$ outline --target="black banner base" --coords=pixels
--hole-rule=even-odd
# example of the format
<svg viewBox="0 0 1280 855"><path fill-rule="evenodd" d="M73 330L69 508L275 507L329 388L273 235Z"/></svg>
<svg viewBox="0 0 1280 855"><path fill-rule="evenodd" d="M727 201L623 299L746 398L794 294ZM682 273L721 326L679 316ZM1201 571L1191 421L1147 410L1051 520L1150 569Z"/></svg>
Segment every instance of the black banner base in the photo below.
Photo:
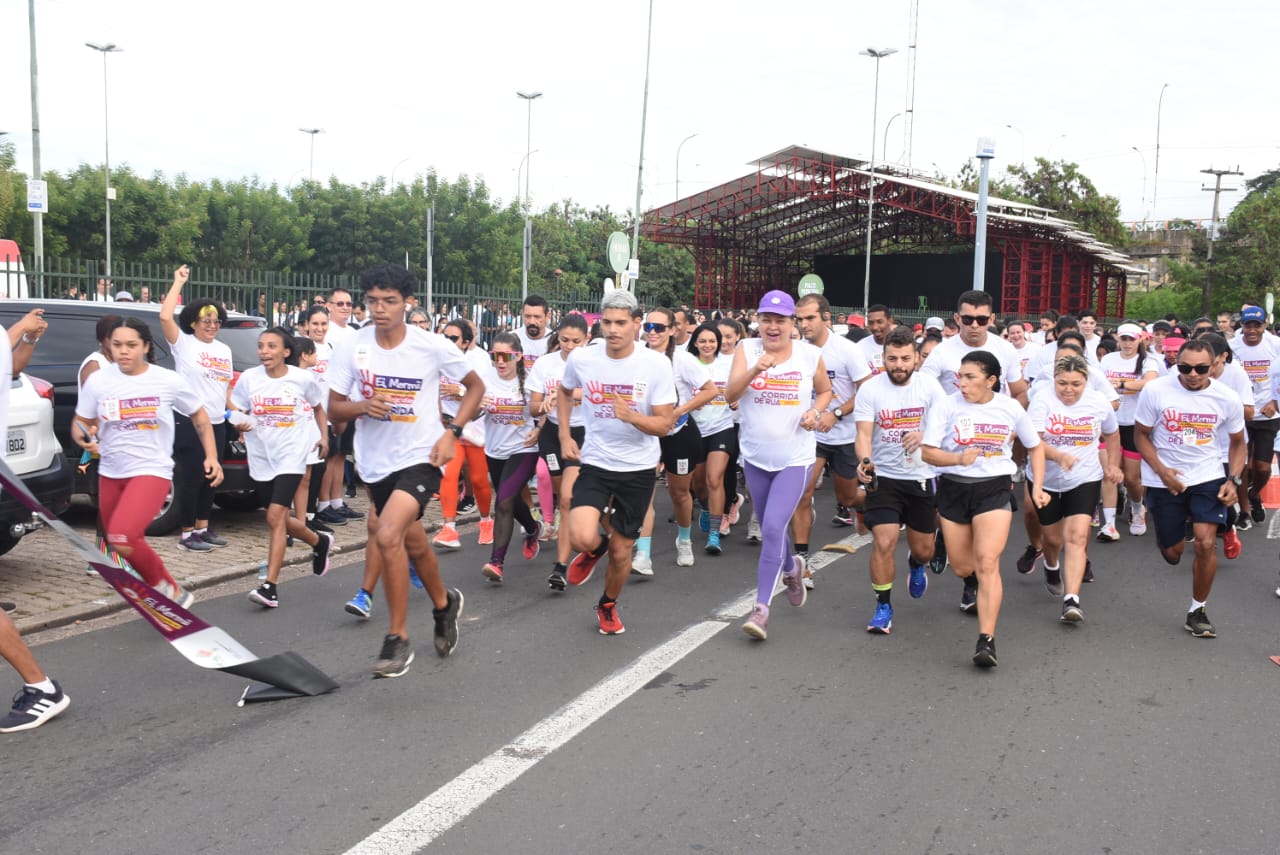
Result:
<svg viewBox="0 0 1280 855"><path fill-rule="evenodd" d="M240 701L241 704L324 694L339 688L339 684L300 655L292 651L237 665L224 667L218 670L267 684L267 686L247 689Z"/></svg>

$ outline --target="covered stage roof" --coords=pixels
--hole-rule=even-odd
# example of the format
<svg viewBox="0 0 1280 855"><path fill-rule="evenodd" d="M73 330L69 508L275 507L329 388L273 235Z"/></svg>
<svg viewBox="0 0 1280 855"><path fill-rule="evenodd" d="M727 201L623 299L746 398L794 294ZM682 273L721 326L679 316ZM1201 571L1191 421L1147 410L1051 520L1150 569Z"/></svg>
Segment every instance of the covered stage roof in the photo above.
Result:
<svg viewBox="0 0 1280 855"><path fill-rule="evenodd" d="M812 271L818 257L849 255L865 252L868 198L873 176L867 162L794 145L758 160L752 173L644 213L643 230L648 239L690 247L695 259L695 303L704 309L752 305L763 292L776 288L793 292L801 275ZM991 197L988 201L987 247L1000 256L1000 313L1029 317L1049 308L1093 308L1103 317L1123 316L1127 274L1146 274L1121 253L1047 208ZM877 165L875 172L872 301L899 307L915 304L915 295L894 287L899 299L885 299L875 283L876 260L888 255L963 250L973 251L978 194L952 188L892 165ZM971 279L952 283L955 296L971 287Z"/></svg>

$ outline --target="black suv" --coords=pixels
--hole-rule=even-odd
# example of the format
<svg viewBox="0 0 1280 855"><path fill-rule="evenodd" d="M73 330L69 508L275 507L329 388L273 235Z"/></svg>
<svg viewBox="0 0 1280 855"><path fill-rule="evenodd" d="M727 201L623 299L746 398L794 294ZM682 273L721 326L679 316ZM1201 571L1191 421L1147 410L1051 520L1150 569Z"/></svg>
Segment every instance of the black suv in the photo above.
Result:
<svg viewBox="0 0 1280 855"><path fill-rule="evenodd" d="M54 385L54 429L67 457L75 468L83 452L71 439L70 432L76 404L78 370L85 357L100 346L95 337L97 320L106 313L144 319L152 329L157 364L170 369L175 367L173 356L160 324L158 304L92 302L50 299L0 300L0 323L7 328L35 308L42 308L49 328L37 347L26 370ZM228 425L227 442L220 455L225 478L214 501L222 508L233 510L250 510L261 506L261 499L249 474L245 450L237 432ZM230 313L217 338L231 347L234 375L260 364L257 354L257 338L266 325L262 318ZM176 504L172 492L146 532L150 535L157 536L171 532L178 524ZM96 476L86 476L76 468L74 492L97 496Z"/></svg>

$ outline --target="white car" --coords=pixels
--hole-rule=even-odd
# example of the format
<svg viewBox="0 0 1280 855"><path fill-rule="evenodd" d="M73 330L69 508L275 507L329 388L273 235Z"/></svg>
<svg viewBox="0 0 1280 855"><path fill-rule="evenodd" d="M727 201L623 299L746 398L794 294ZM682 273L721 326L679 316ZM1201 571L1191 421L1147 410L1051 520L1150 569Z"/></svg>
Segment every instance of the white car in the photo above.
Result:
<svg viewBox="0 0 1280 855"><path fill-rule="evenodd" d="M5 439L5 463L19 476L30 491L51 511L60 515L70 503L72 484L72 470L55 435L53 427L53 386L40 378L20 374L11 380L7 435ZM10 551L22 536L34 529L31 513L13 497L0 493L0 556Z"/></svg>

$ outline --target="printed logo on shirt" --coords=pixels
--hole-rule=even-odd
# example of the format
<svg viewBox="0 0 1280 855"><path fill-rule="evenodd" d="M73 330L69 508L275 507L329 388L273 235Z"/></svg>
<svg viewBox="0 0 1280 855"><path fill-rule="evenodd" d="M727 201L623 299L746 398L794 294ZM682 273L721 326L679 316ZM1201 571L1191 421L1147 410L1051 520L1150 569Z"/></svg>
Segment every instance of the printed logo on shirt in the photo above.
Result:
<svg viewBox="0 0 1280 855"><path fill-rule="evenodd" d="M1101 429L1096 419L1090 416L1078 417L1068 417L1058 414L1050 416L1045 426L1046 441L1055 447L1070 446L1096 446Z"/></svg>
<svg viewBox="0 0 1280 855"><path fill-rule="evenodd" d="M1108 380L1113 382L1117 380L1126 381L1138 380L1139 376L1136 372L1124 371L1120 371L1109 369L1105 372ZM1122 395L1137 395L1139 390L1125 388L1116 390Z"/></svg>
<svg viewBox="0 0 1280 855"><path fill-rule="evenodd" d="M422 388L422 378L405 378L378 374L361 368L359 373L362 398L369 399L379 394L388 400L391 409L386 417L374 420L409 423L417 422L417 415L414 408L417 394Z"/></svg>
<svg viewBox="0 0 1280 855"><path fill-rule="evenodd" d="M1244 359L1240 361L1242 366L1252 384L1258 384L1265 383L1269 377L1271 361L1268 359L1260 359L1254 360Z"/></svg>
<svg viewBox="0 0 1280 855"><path fill-rule="evenodd" d="M925 411L924 406L895 409L882 409L877 414L877 424L881 431L881 440L895 444L901 444L903 435L912 432L921 430Z"/></svg>
<svg viewBox="0 0 1280 855"><path fill-rule="evenodd" d="M275 396L253 395L250 400L257 427L266 428L292 428L296 421L295 416L297 404L297 399L292 396Z"/></svg>
<svg viewBox="0 0 1280 855"><path fill-rule="evenodd" d="M974 446L978 448L980 457L1002 457L1012 431L1011 426L1004 424L973 422L970 417L961 417L954 428L957 445L964 447Z"/></svg>
<svg viewBox="0 0 1280 855"><path fill-rule="evenodd" d="M868 365L871 370L871 376L878 375L884 373L883 358L883 353L877 353L868 359ZM829 376L834 377L834 372L828 371Z"/></svg>
<svg viewBox="0 0 1280 855"><path fill-rule="evenodd" d="M103 401L99 411L104 421L111 422L114 429L129 431L158 430L160 426L158 418L160 398L156 396L127 398Z"/></svg>
<svg viewBox="0 0 1280 855"><path fill-rule="evenodd" d="M497 398L486 396L485 410L491 422L496 425L524 426L525 403L523 399Z"/></svg>
<svg viewBox="0 0 1280 855"><path fill-rule="evenodd" d="M442 398L448 400L461 400L463 392L463 387L460 382L441 374L440 377L440 388L439 393Z"/></svg>
<svg viewBox="0 0 1280 855"><path fill-rule="evenodd" d="M754 404L788 406L799 406L800 402L799 390L802 378L801 372L797 370L776 374L764 372L756 376L750 383L750 388L757 393L751 398Z"/></svg>
<svg viewBox="0 0 1280 855"><path fill-rule="evenodd" d="M197 363L205 369L204 376L210 379L214 379L224 383L230 383L232 376L232 364L230 359L202 351L198 354Z"/></svg>
<svg viewBox="0 0 1280 855"><path fill-rule="evenodd" d="M586 384L584 395L584 400L590 404L593 418L602 419L615 419L612 406L614 401L620 398L626 400L634 401L635 390L633 384L623 384L603 383L596 381L591 381Z"/></svg>
<svg viewBox="0 0 1280 855"><path fill-rule="evenodd" d="M1195 446L1210 445L1214 443L1213 433L1219 417L1213 413L1186 413L1171 407L1162 411L1161 417L1163 427L1168 434L1170 445Z"/></svg>

